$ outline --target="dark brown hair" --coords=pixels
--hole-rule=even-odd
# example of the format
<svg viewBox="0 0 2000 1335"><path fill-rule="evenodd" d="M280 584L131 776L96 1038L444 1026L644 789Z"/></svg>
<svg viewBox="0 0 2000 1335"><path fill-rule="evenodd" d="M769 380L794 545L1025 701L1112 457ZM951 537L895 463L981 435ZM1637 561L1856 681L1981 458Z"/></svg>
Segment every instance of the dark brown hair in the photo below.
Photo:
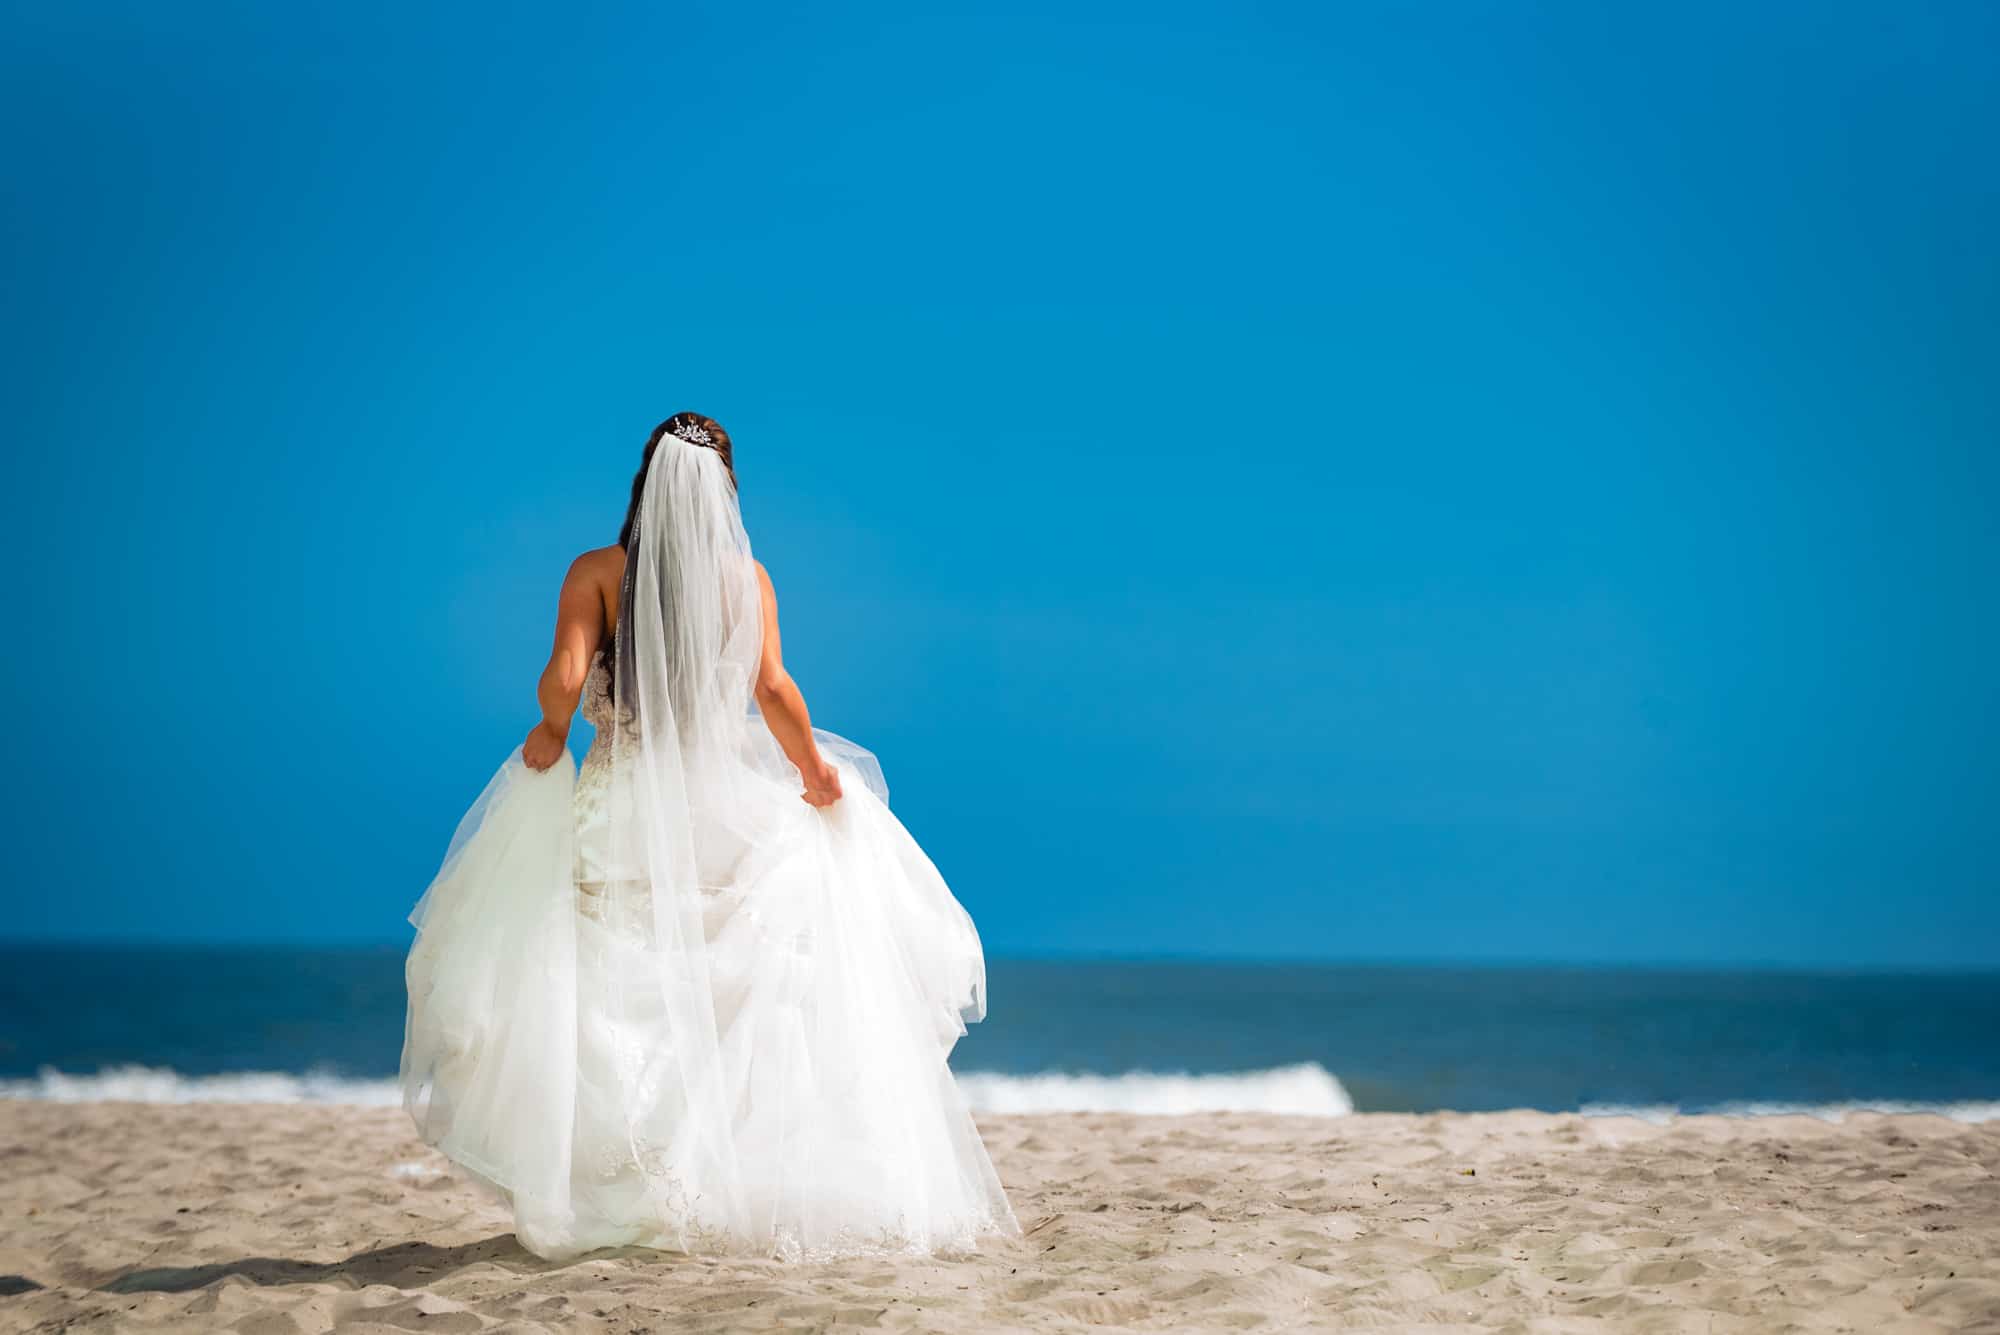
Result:
<svg viewBox="0 0 2000 1335"><path fill-rule="evenodd" d="M709 447L720 456L727 471L732 489L736 486L731 440L726 430L712 418L694 412L679 412L654 427L646 441L640 465L633 479L627 513L618 535L618 545L629 550L630 538L641 500L648 471L655 452L662 438L678 428L698 427L709 436Z"/></svg>

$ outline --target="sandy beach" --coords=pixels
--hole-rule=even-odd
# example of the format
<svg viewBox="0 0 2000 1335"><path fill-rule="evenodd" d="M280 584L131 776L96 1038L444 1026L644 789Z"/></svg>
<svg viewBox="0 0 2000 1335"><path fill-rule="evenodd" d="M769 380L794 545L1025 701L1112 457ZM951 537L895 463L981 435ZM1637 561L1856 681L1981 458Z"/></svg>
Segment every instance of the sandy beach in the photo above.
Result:
<svg viewBox="0 0 2000 1335"><path fill-rule="evenodd" d="M981 1125L1027 1234L974 1256L854 1261L817 1267L627 1251L552 1267L515 1245L506 1215L413 1138L400 1110L314 1106L0 1103L0 1329L176 1331L502 1331L1063 1330L1229 1331L1347 1327L1564 1331L2000 1331L2000 1124L1964 1125L1933 1116L1856 1116L1838 1125L1805 1118L1687 1118L1672 1124L1531 1113L1288 1117L1049 1115L983 1118Z"/></svg>

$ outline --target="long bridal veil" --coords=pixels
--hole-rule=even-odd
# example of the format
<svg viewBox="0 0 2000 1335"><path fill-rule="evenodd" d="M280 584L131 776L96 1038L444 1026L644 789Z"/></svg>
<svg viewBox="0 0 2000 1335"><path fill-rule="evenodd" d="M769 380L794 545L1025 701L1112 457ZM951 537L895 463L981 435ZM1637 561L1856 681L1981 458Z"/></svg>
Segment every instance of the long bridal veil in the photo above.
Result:
<svg viewBox="0 0 2000 1335"><path fill-rule="evenodd" d="M403 1076L406 1104L429 1141L512 1202L522 1243L552 1257L620 1243L798 1256L968 1247L982 1234L1014 1232L1015 1222L944 1058L985 1003L978 934L928 859L890 812L874 758L827 733L821 744L843 771L845 798L824 811L799 801L800 779L753 710L752 691L762 649L762 591L728 472L714 451L667 435L653 454L631 539L612 654L611 761L599 879L577 883L569 764L536 775L511 758L463 823L437 879L416 910Z"/></svg>

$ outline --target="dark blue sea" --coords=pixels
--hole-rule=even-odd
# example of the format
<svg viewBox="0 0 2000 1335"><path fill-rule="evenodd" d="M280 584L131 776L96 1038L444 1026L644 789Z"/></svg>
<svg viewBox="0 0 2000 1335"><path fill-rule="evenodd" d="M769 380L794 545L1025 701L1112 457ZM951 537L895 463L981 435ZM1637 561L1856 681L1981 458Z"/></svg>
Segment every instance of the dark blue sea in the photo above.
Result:
<svg viewBox="0 0 2000 1335"><path fill-rule="evenodd" d="M952 1059L978 1107L1001 1111L1107 1108L1168 1112L1233 1108L1304 1112L1536 1109L1640 1113L1808 1111L1836 1117L1853 1108L1925 1108L1973 1121L2000 1116L2000 974L1930 975L1569 968L1358 966L1241 963L994 960L989 969L990 1018L962 1040ZM14 1097L393 1101L403 1019L402 950L374 949L0 946L0 1093Z"/></svg>

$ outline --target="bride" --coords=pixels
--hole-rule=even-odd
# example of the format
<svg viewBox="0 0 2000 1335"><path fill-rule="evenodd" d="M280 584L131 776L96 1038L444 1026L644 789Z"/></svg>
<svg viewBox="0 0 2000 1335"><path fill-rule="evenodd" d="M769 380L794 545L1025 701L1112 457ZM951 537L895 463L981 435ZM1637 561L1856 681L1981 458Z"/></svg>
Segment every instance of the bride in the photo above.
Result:
<svg viewBox="0 0 2000 1335"><path fill-rule="evenodd" d="M740 524L730 437L711 418L682 412L649 438L618 544L579 556L563 584L553 653L539 689L543 717L462 821L438 875L414 911L401 1089L423 1138L512 1204L520 1243L545 1258L622 1245L814 1259L864 1252L958 1250L1019 1229L945 1058L967 1023L984 1015L984 963L973 923L888 806L880 770L866 750L811 727L803 696L782 665L775 596ZM597 731L579 770L565 741L577 704Z"/></svg>

